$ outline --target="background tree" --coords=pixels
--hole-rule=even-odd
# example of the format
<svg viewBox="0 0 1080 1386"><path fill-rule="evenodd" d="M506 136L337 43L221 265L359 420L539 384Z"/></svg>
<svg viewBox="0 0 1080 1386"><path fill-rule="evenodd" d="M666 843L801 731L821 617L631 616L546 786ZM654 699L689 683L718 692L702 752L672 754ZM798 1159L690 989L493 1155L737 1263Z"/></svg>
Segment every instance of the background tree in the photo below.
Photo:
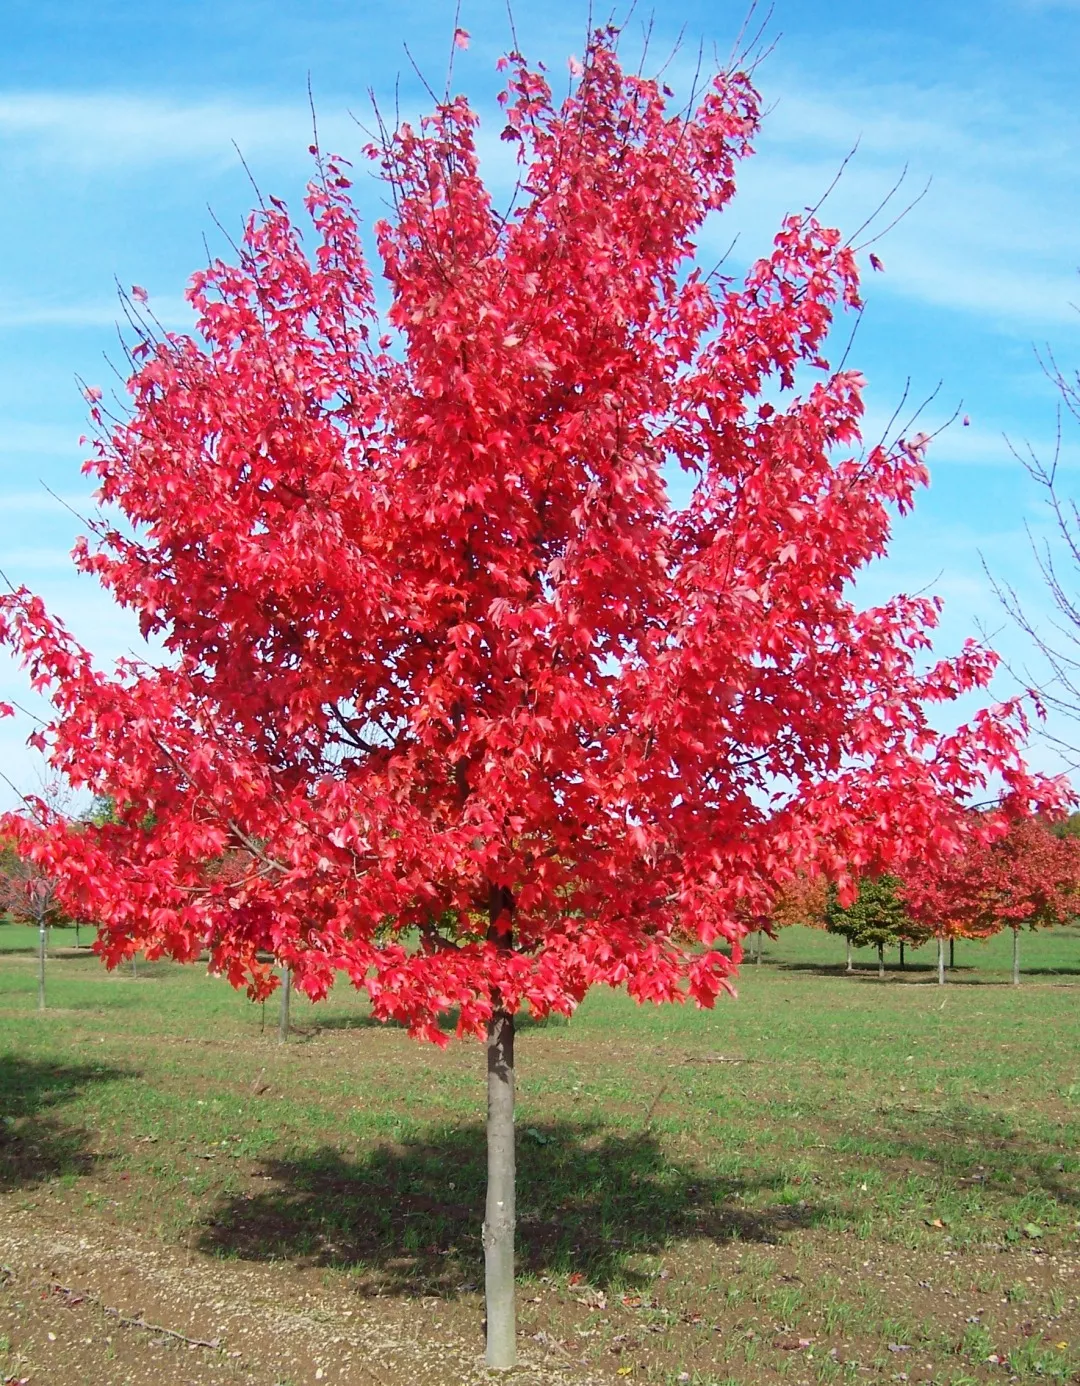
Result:
<svg viewBox="0 0 1080 1386"><path fill-rule="evenodd" d="M905 898L910 911L941 937L986 938L1007 926L1013 930L1013 984L1020 985L1020 930L1064 924L1074 916L1080 903L1080 840L1070 835L1062 836L1055 832L1053 823L1038 817L1021 816L1007 823L1005 832L972 834L963 852L951 859L910 872L905 881Z"/></svg>
<svg viewBox="0 0 1080 1386"><path fill-rule="evenodd" d="M1063 371L1051 354L1040 363L1059 397L1057 444L1052 458L1041 457L1031 449L1014 452L1040 492L1050 522L1046 530L1027 527L1029 540L1053 611L1049 618L1031 611L1010 585L988 574L1005 609L1029 639L1047 671L1046 675L1015 671L1025 684L1037 685L1040 698L1062 718L1066 730L1049 738L1071 753L1080 749L1080 732L1075 731L1080 720L1080 511L1075 494L1062 484L1061 455L1063 418L1080 424L1080 373Z"/></svg>
<svg viewBox="0 0 1080 1386"><path fill-rule="evenodd" d="M1065 838L1080 839L1080 812L1075 811L1065 816L1061 817L1049 823L1049 829L1057 837Z"/></svg>
<svg viewBox="0 0 1080 1386"><path fill-rule="evenodd" d="M46 967L50 928L75 923L77 945L79 941L78 922L70 918L61 905L56 888L55 876L35 861L31 853L23 851L16 834L0 838L0 912L16 922L35 926L38 930L38 1009L43 1010L46 1005ZM38 792L32 796L20 795L25 807L24 821L40 829L48 823L70 823L71 789L63 778L43 770L39 775ZM17 788L8 781L10 787L18 794Z"/></svg>
<svg viewBox="0 0 1080 1386"><path fill-rule="evenodd" d="M900 881L893 874L883 874L877 877L867 876L859 880L855 898L845 905L834 887L828 891L825 907L826 929L844 937L848 944L848 970L851 971L851 947L873 946L877 949L879 977L885 977L884 948L898 945L906 937L910 937L912 925L899 892Z"/></svg>
<svg viewBox="0 0 1080 1386"><path fill-rule="evenodd" d="M278 1034L278 1043L286 1043L290 1031L292 978L291 970L287 967L281 967L281 992Z"/></svg>
<svg viewBox="0 0 1080 1386"><path fill-rule="evenodd" d="M921 947L932 937L932 933L919 921L915 919L905 907L904 912L904 919L898 931L899 966L903 969L906 965L906 949ZM903 882L898 877L897 882L898 899L904 904L902 888Z"/></svg>
<svg viewBox="0 0 1080 1386"><path fill-rule="evenodd" d="M769 931L774 934L778 930L796 925L807 927L823 928L825 924L825 907L827 896L827 882L821 878L812 879L804 875L800 875L777 891L771 907L768 924ZM755 936L757 943L757 960L760 960L763 928L759 928Z"/></svg>
<svg viewBox="0 0 1080 1386"><path fill-rule="evenodd" d="M786 219L769 254L736 286L694 261L704 221L728 203L758 123L759 100L744 70L721 71L683 108L657 82L621 71L611 29L593 36L564 101L515 53L507 59L501 135L519 157L520 185L510 214L497 209L478 172L474 111L458 96L371 147L394 211L373 230L389 308L380 316L342 160L322 157L305 202L314 228L310 255L284 205L272 201L248 222L235 264L217 261L191 281L198 335L156 335L150 318L131 350L130 412L107 419L99 390L88 392L100 436L89 466L107 509L76 560L140 619L148 651L105 673L26 589L0 603L0 634L55 705L50 725L34 738L77 786L114 799L115 823L11 823L25 849L100 928L96 947L110 965L134 951L209 964L259 997L275 986L269 954L310 998L324 997L339 972L368 994L374 1015L442 1044L441 1016L487 1041L489 1182L484 1233L489 1365L514 1362L514 1018L518 1010L571 1013L591 985L625 986L638 1001L714 1003L741 959L742 918L768 914L774 892L803 872L834 878L847 899L859 874L960 845L969 823L954 803L1000 774L1020 798L1057 797L1025 773L1019 705L984 711L952 736L936 735L924 708L987 684L996 660L979 646L925 668L937 603L904 596L862 611L849 589L926 479L922 438L862 449L862 376L824 356L836 307L860 305L854 249L809 214ZM245 850L251 869L231 882L208 875L207 861ZM689 484L672 494L673 466Z"/></svg>
<svg viewBox="0 0 1080 1386"><path fill-rule="evenodd" d="M976 878L981 854L972 847L945 861L932 862L916 861L905 870L902 892L908 913L925 934L936 939L938 983L944 985L946 978L945 949L947 940L949 947L949 967L953 966L953 943L957 937L984 940L1000 930L1001 923L983 911L983 900Z"/></svg>
<svg viewBox="0 0 1080 1386"><path fill-rule="evenodd" d="M46 1009L46 965L49 927L65 921L53 877L32 859L21 854L13 842L5 842L0 848L0 912L18 923L36 926L38 930L38 1010Z"/></svg>

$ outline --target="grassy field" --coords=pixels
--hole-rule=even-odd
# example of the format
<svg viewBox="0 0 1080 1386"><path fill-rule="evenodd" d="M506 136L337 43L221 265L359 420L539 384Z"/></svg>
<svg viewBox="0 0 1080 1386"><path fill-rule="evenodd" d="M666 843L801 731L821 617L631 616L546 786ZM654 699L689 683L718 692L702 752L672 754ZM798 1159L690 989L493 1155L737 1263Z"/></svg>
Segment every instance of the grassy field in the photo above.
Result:
<svg viewBox="0 0 1080 1386"><path fill-rule="evenodd" d="M744 970L739 999L709 1012L639 1009L620 994L594 993L571 1022L522 1023L519 1042L519 1242L523 1381L694 1383L921 1381L951 1383L1080 1379L1080 930L1023 937L1024 985L1009 986L1011 937L957 947L957 970L938 988L929 948L879 982L870 952L845 976L842 941L791 929ZM33 931L0 925L0 1381L63 1382L442 1383L481 1379L482 1053L470 1042L439 1052L371 1023L361 1002L346 989L318 1008L296 999L292 1042L277 1046L275 1003L262 1010L197 969L158 963L112 974L65 946L48 964L49 1011L37 1014Z"/></svg>
<svg viewBox="0 0 1080 1386"><path fill-rule="evenodd" d="M36 927L0 922L0 954L11 952L24 952L29 949L36 950L38 937ZM49 949L60 951L78 946L88 946L93 942L94 930L85 926L77 931L74 927L57 927L49 930Z"/></svg>

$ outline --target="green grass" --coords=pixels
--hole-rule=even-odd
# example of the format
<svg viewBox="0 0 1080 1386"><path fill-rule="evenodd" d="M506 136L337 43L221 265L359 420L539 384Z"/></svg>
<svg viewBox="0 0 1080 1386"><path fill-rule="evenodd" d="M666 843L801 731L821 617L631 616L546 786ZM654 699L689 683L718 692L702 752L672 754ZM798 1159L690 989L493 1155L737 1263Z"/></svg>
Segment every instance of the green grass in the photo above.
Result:
<svg viewBox="0 0 1080 1386"><path fill-rule="evenodd" d="M0 921L0 953L15 952L36 952L38 945L38 932L36 926ZM48 947L50 951L71 948L78 946L89 948L96 933L91 927L82 927L78 931L73 927L55 927L48 930Z"/></svg>
<svg viewBox="0 0 1080 1386"><path fill-rule="evenodd" d="M1040 931L1020 931L1021 971L1033 977L1059 975L1080 979L1080 924L1064 928ZM818 930L796 928L783 931L776 942L765 939L764 956L789 967L808 966L844 969L845 945L843 939ZM986 940L957 940L955 944L955 981L988 981L1011 977L1013 936L1009 928ZM937 943L933 940L917 949L906 948L906 969L919 978L937 970ZM877 971L876 948L853 949L854 965L860 969ZM899 972L899 949L885 950L886 965L889 972Z"/></svg>
<svg viewBox="0 0 1080 1386"><path fill-rule="evenodd" d="M846 977L842 940L791 929L743 971L739 998L712 1011L639 1008L618 993L593 993L570 1023L522 1024L519 1041L519 1231L523 1332L542 1330L603 1367L632 1366L635 1380L850 1382L857 1371L946 1382L983 1381L993 1369L1023 1380L1065 1380L1080 1369L1076 1260L1080 1244L1080 932L1024 935L1025 985L1009 986L1011 939L960 945L950 986L937 987L929 948L879 983L872 952ZM484 1176L482 1053L468 1042L441 1053L371 1023L363 1004L345 987L317 1008L296 997L292 1043L275 1044L276 1002L261 1010L200 969L157 963L107 974L90 954L49 959L47 1013L36 1013L35 957L12 950L15 926L0 926L0 1192L10 1208L34 1203L60 1220L104 1215L221 1261L282 1259L323 1268L369 1294L474 1300L481 1277L480 1228Z"/></svg>

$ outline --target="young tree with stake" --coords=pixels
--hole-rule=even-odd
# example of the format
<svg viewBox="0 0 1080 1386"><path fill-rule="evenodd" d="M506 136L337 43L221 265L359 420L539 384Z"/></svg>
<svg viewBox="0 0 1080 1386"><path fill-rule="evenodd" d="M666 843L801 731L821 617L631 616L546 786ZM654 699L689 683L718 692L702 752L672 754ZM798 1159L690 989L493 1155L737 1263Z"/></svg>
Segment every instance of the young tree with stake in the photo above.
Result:
<svg viewBox="0 0 1080 1386"><path fill-rule="evenodd" d="M971 873L973 864L985 848L973 838L977 828L973 821L973 837L961 852L945 861L916 861L906 870L901 892L905 906L916 928L936 940L937 983L944 986L946 979L946 942L949 947L949 967L952 967L953 949L955 938L985 939L1000 929L1000 923L988 917L977 902L980 897ZM1007 830L1004 824L999 821L997 831Z"/></svg>
<svg viewBox="0 0 1080 1386"><path fill-rule="evenodd" d="M861 449L862 377L823 356L836 307L859 307L855 251L810 215L792 216L740 286L696 266L696 238L733 195L735 170L757 128L760 101L744 71L723 71L680 113L659 83L623 72L610 29L594 35L562 103L516 53L505 60L502 137L520 160L515 208L499 212L478 173L474 111L458 96L369 150L390 188L394 214L374 230L391 306L380 320L343 161L321 157L305 203L315 231L309 252L284 205L273 202L249 221L236 263L215 262L191 282L198 336L146 334L133 348L130 413L108 425L95 390L91 410L104 429L89 467L111 512L75 554L166 652L104 673L27 590L3 600L0 633L54 702L43 745L72 781L116 802L116 823L13 827L100 932L97 948L111 965L135 950L191 961L209 947L212 967L262 996L277 980L256 955L269 951L309 998L323 997L341 971L370 997L373 1014L441 1044L440 1017L456 1008L459 1032L487 1038L489 1187L484 1233L489 1365L514 1363L514 1014L571 1013L591 985L625 986L638 1001L715 1003L741 959L742 918L766 917L774 892L801 874L852 882L914 853L959 847L969 825L955 801L1001 775L1020 797L1054 797L1025 773L1018 705L983 711L955 735L937 736L923 709L988 683L995 657L977 646L921 671L937 604L911 596L859 611L846 593L926 478L921 439ZM205 864L226 851L246 851L251 867L233 881L208 879ZM690 478L691 498L677 506L668 490L672 463Z"/></svg>
<svg viewBox="0 0 1080 1386"><path fill-rule="evenodd" d="M38 931L38 1010L46 1010L46 965L49 927L62 922L63 913L60 907L53 878L32 857L21 855L13 845L6 843L0 848L0 912L19 923L35 926Z"/></svg>

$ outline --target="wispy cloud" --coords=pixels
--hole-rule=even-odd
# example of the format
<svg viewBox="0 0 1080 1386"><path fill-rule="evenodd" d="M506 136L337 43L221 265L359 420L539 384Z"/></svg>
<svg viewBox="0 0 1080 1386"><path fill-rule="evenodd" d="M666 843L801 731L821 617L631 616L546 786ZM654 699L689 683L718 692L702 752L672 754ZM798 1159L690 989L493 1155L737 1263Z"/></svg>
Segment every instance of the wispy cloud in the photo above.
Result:
<svg viewBox="0 0 1080 1386"><path fill-rule="evenodd" d="M311 114L302 104L276 104L228 100L190 101L117 93L37 92L0 92L0 157L57 161L89 171L107 171L113 176L134 166L196 160L226 167L240 162L234 144L246 155L263 155L270 150L291 157L304 157L311 138ZM347 135L352 146L358 142L358 131L345 114L331 112L320 118L321 135L332 140Z"/></svg>
<svg viewBox="0 0 1080 1386"><path fill-rule="evenodd" d="M1004 101L991 91L957 85L849 81L839 88L818 88L806 70L795 65L767 67L761 75L767 98L776 93L760 142L760 155L742 168L737 206L716 235L725 245L734 222L746 230L745 245L755 252L771 237L782 214L817 201L857 138L860 147L827 205L828 216L853 229L876 207L905 166L910 170L894 208L930 180L928 195L889 235L882 253L889 267L881 291L985 316L1007 329L1057 325L1075 318L1069 302L1078 299L1076 225L1080 217L1080 118L1061 110ZM125 177L133 168L192 161L221 169L239 164L236 147L252 160L303 162L310 137L310 113L303 104L220 99L195 101L122 93L37 92L0 92L0 161L54 162L108 179ZM106 304L0 305L0 329L48 324L93 327L111 324L117 314ZM354 149L363 138L346 110L320 110L320 135L325 146ZM497 185L512 182L512 169L495 135L498 118L493 111L479 134L485 165Z"/></svg>
<svg viewBox="0 0 1080 1386"><path fill-rule="evenodd" d="M63 572L70 572L72 568L70 556L57 546L38 546L36 547L22 547L4 551L3 558L6 569L16 573Z"/></svg>
<svg viewBox="0 0 1080 1386"><path fill-rule="evenodd" d="M845 157L859 144L821 215L852 232L877 207L906 168L905 183L874 223L882 228L925 186L925 196L888 234L879 250L888 270L873 286L879 292L979 315L1001 330L1025 333L1077 322L1072 303L1080 299L1076 268L1080 255L1075 230L1080 214L1080 120L1068 111L1019 102L1007 104L993 92L975 87L850 81L830 90L817 87L808 70L793 66L761 74L765 90L780 93L759 140L759 155L742 169L739 195L728 225L717 228L716 245L730 238L730 222L739 223L755 252L784 214L815 204L832 182Z"/></svg>
<svg viewBox="0 0 1080 1386"><path fill-rule="evenodd" d="M0 331L42 327L62 327L95 329L110 328L117 324L123 324L124 317L121 305L115 300L109 301L74 303L35 301L13 302L0 302ZM186 301L178 296L153 300L151 306L158 321L168 328L190 327L193 322L193 314Z"/></svg>
<svg viewBox="0 0 1080 1386"><path fill-rule="evenodd" d="M958 420L941 429L927 449L927 459L932 475L936 467L946 465L979 468L1006 468L1014 472L1019 470L1022 458L1032 456L1048 463L1057 455L1059 467L1067 471L1080 470L1080 443L1063 441L1059 444L1054 437L1047 435L1013 439L1004 433L975 425L964 427ZM933 420L917 425L924 431L931 432L938 426ZM876 436L868 425L866 431L866 437Z"/></svg>

